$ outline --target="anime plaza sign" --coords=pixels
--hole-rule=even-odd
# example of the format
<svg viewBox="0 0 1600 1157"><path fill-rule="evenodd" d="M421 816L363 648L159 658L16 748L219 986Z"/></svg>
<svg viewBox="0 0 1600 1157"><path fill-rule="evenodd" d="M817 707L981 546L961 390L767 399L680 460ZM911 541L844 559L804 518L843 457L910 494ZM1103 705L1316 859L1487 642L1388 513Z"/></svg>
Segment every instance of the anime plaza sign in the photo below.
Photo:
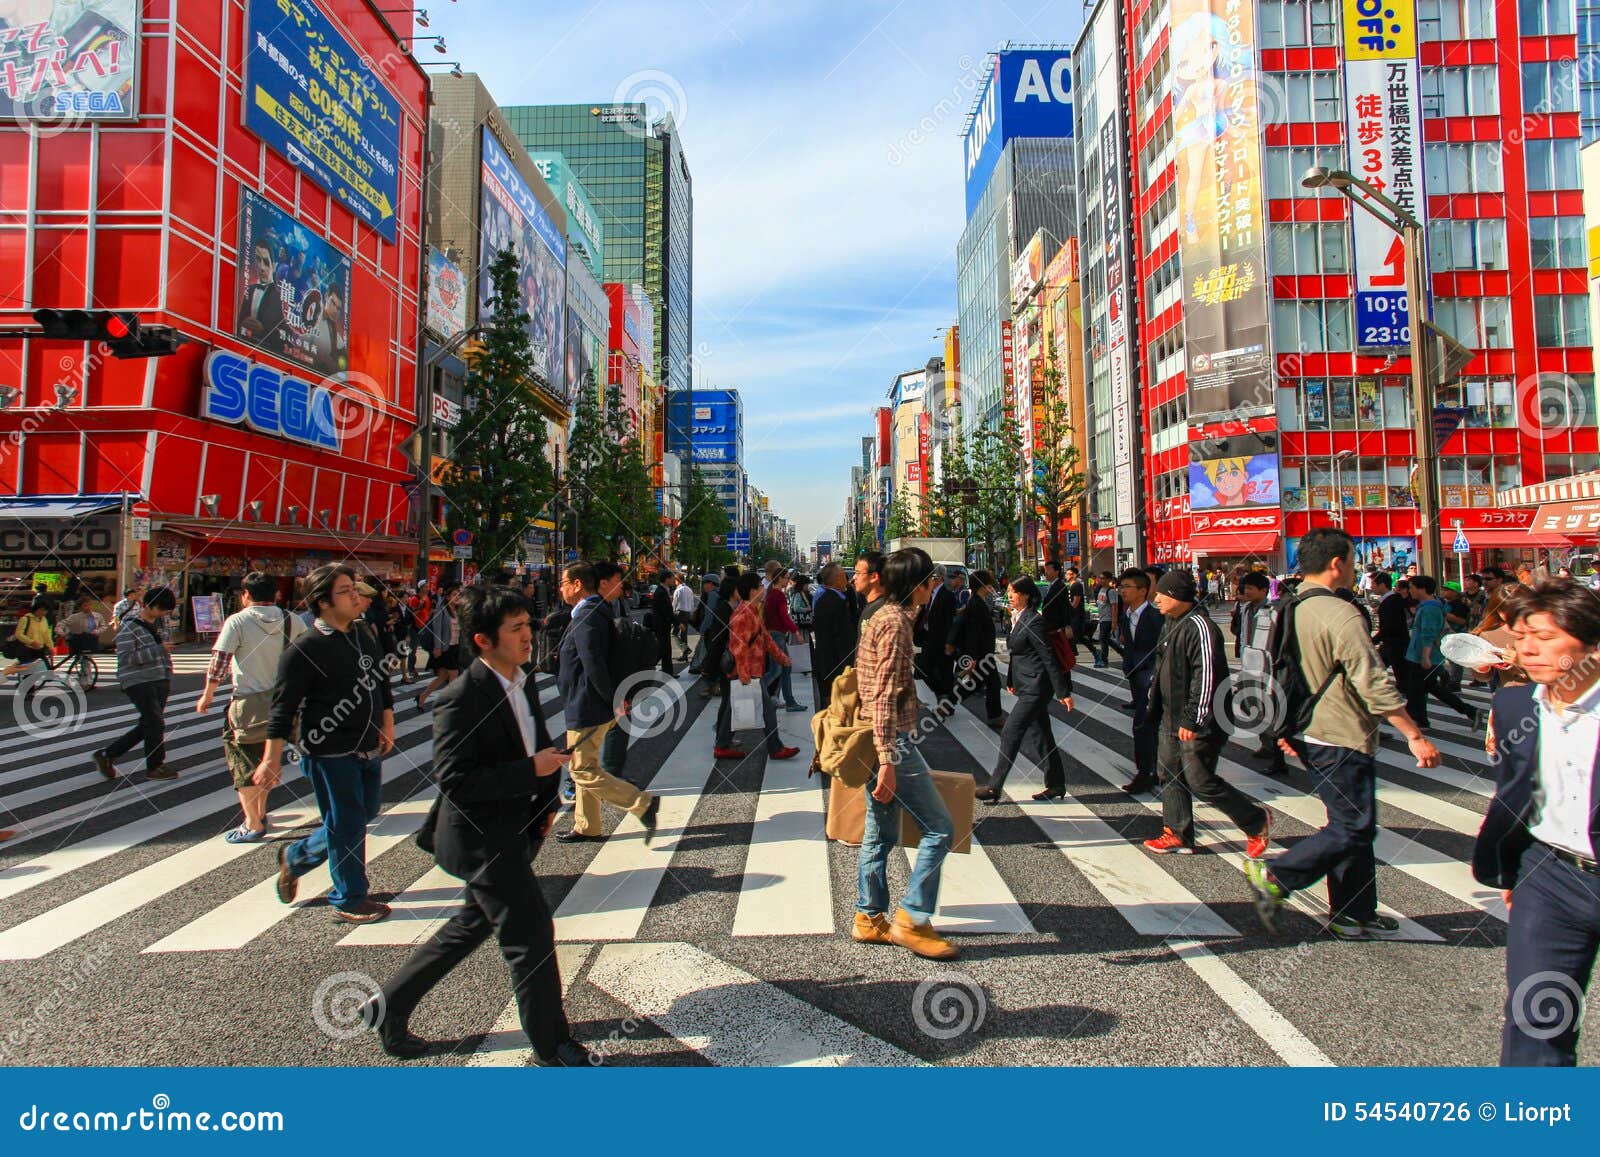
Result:
<svg viewBox="0 0 1600 1157"><path fill-rule="evenodd" d="M206 357L201 416L217 421L244 425L259 432L334 451L341 449L341 429L337 420L334 393L327 388L291 376L231 351L215 349Z"/></svg>

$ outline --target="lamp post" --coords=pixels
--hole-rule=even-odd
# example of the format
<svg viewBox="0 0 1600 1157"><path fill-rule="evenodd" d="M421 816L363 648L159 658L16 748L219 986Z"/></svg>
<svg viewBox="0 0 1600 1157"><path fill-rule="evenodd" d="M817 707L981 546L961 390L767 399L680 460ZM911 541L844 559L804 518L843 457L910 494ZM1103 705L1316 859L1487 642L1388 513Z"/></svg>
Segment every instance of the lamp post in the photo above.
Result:
<svg viewBox="0 0 1600 1157"><path fill-rule="evenodd" d="M1422 222L1376 188L1347 171L1314 166L1305 171L1301 184L1308 189L1333 188L1401 237L1405 260L1411 376L1412 415L1416 457L1421 480L1418 488L1419 554L1423 570L1437 579L1443 573L1442 546L1440 539L1437 458L1429 383L1431 368L1426 330L1427 314L1425 251ZM1382 213L1373 202L1389 211Z"/></svg>
<svg viewBox="0 0 1600 1157"><path fill-rule="evenodd" d="M1335 488L1335 519L1340 528L1345 528L1345 517L1342 486L1342 466L1344 462L1355 456L1355 451L1351 449L1344 449L1335 454L1333 458Z"/></svg>

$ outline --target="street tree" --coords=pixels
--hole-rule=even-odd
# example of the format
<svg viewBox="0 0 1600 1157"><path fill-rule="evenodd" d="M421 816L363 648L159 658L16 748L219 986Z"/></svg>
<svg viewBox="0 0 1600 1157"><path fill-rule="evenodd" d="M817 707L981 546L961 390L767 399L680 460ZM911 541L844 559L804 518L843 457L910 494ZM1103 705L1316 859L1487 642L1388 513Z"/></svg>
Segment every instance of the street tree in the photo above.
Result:
<svg viewBox="0 0 1600 1157"><path fill-rule="evenodd" d="M902 484L895 496L890 510L886 533L887 539L891 541L900 538L920 535L922 531L922 522L914 508L914 497L908 484Z"/></svg>
<svg viewBox="0 0 1600 1157"><path fill-rule="evenodd" d="M1021 507L1023 462L1020 429L1013 414L1007 410L998 426L980 431L975 438L972 468L971 539L983 547L986 562L998 571L1005 570L1015 551Z"/></svg>
<svg viewBox="0 0 1600 1157"><path fill-rule="evenodd" d="M731 528L727 511L695 465L687 467L687 484L683 513L677 529L677 555L679 559L703 571L713 571L734 560L732 553L722 545Z"/></svg>
<svg viewBox="0 0 1600 1157"><path fill-rule="evenodd" d="M1079 449L1075 444L1069 403L1062 386L1059 369L1053 364L1046 364L1043 396L1035 399L1036 425L1033 453L1033 476L1034 510L1045 523L1048 546L1047 559L1060 560L1064 557L1061 522L1079 511L1087 486Z"/></svg>

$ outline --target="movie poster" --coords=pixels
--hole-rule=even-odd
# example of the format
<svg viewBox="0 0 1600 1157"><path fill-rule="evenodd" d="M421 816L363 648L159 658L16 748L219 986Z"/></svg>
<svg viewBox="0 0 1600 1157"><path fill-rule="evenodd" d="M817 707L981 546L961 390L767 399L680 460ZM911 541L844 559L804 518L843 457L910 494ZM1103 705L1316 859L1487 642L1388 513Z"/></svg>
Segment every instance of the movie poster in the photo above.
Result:
<svg viewBox="0 0 1600 1157"><path fill-rule="evenodd" d="M493 289L489 267L501 250L510 248L518 258L520 307L528 316L528 332L534 348L534 362L551 394L565 396L566 242L561 233L487 126L482 129L483 160L479 266L479 318L484 324L493 314Z"/></svg>
<svg viewBox="0 0 1600 1157"><path fill-rule="evenodd" d="M240 214L239 247L243 287L236 308L234 335L265 351L326 377L348 370L348 321L350 301L351 259L263 197L243 189Z"/></svg>

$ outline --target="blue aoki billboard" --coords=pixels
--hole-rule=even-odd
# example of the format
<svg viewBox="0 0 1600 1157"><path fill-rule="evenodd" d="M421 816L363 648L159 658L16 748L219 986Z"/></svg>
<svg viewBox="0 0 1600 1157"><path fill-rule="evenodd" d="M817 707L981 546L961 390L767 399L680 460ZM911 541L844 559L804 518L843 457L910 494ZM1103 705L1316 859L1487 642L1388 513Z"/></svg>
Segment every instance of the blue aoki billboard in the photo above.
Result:
<svg viewBox="0 0 1600 1157"><path fill-rule="evenodd" d="M991 69L964 133L966 208L969 219L992 174L1006 143L1013 138L1069 138L1073 136L1071 92L1072 64L1070 52L1062 50L1004 50L991 57Z"/></svg>
<svg viewBox="0 0 1600 1157"><path fill-rule="evenodd" d="M400 107L358 50L336 29L313 0L251 0L247 17L244 95L244 126L339 200L345 207L392 242L396 237L396 204L398 197Z"/></svg>

